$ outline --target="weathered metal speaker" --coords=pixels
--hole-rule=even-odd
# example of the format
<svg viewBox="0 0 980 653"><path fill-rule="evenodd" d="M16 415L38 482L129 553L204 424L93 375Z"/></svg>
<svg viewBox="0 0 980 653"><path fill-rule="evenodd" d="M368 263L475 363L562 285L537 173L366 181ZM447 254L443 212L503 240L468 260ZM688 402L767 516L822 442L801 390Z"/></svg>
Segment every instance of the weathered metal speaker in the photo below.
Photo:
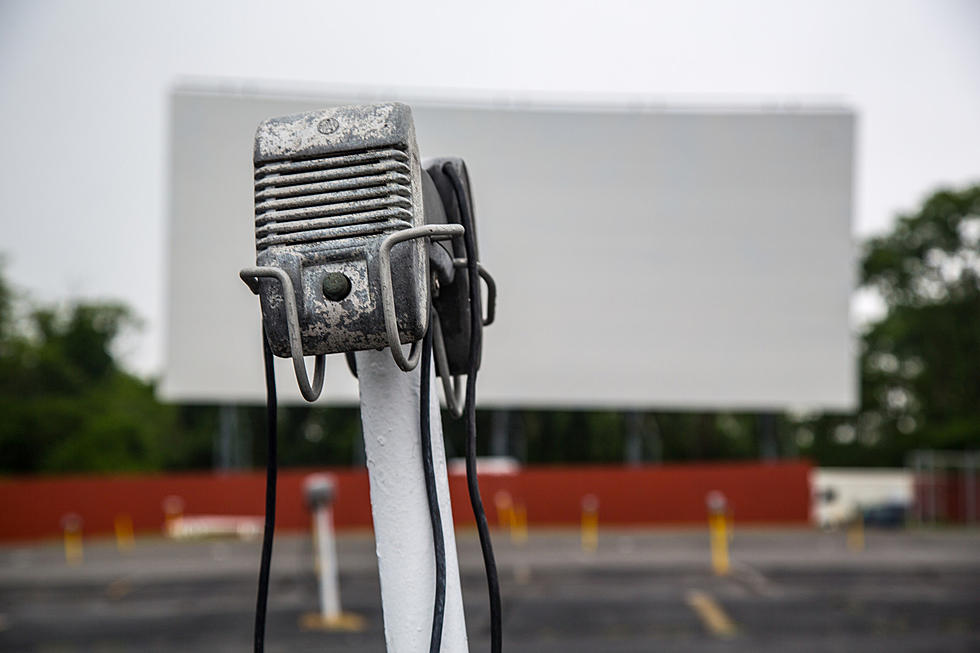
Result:
<svg viewBox="0 0 980 653"><path fill-rule="evenodd" d="M388 234L424 224L421 170L410 108L400 103L350 106L266 120L259 126L254 144L255 210L257 265L278 267L288 273L296 296L303 354L310 355L361 350L388 346L381 299L380 246ZM392 277L399 341L406 344L424 336L428 295L426 243L419 238L391 250L391 265L398 273ZM262 279L260 289L264 326L274 353L285 358L291 355L282 285L271 279Z"/></svg>

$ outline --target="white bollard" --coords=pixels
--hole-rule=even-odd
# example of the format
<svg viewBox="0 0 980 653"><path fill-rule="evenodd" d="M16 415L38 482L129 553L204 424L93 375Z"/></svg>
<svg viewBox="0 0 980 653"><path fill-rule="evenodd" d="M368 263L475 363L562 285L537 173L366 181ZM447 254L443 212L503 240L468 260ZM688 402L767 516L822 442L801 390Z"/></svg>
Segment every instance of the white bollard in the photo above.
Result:
<svg viewBox="0 0 980 653"><path fill-rule="evenodd" d="M428 650L431 631L435 583L435 567L432 532L423 473L419 431L420 366L410 373L403 372L396 366L388 349L355 353L360 387L360 401L379 571L387 653L423 653ZM464 653L468 651L438 396L435 374L432 366L430 404L432 453L446 550L446 595L442 647L443 653Z"/></svg>
<svg viewBox="0 0 980 653"><path fill-rule="evenodd" d="M335 481L329 474L313 474L304 479L304 490L307 502L313 514L313 539L315 563L314 567L318 577L319 612L303 614L300 619L300 627L307 630L348 631L362 631L366 625L365 619L358 614L342 612L339 587L339 569L333 525L332 504L336 496Z"/></svg>
<svg viewBox="0 0 980 653"><path fill-rule="evenodd" d="M324 623L335 623L339 621L341 614L337 558L332 515L332 505L335 494L335 481L327 474L315 474L304 479L304 488L307 500L313 515L313 537L315 545L316 565L318 575L320 608L320 616Z"/></svg>

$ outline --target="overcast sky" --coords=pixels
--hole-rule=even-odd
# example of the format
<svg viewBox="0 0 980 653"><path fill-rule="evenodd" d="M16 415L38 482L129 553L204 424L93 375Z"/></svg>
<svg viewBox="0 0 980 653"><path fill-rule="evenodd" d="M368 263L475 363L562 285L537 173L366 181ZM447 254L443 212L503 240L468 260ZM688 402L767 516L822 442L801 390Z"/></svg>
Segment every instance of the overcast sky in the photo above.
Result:
<svg viewBox="0 0 980 653"><path fill-rule="evenodd" d="M647 101L691 105L845 105L859 114L854 234L861 236L886 228L897 211L911 209L936 185L980 181L980 1L791 2L787 0L722 2L488 2L484 4L407 2L132 2L45 2L0 0L0 114L3 152L0 158L0 251L7 260L5 274L32 298L45 301L75 296L122 299L134 307L147 324L140 336L126 344L126 356L141 372L157 372L161 366L166 215L167 94L177 81L194 77L272 81L279 87L389 90L398 96L609 102Z"/></svg>

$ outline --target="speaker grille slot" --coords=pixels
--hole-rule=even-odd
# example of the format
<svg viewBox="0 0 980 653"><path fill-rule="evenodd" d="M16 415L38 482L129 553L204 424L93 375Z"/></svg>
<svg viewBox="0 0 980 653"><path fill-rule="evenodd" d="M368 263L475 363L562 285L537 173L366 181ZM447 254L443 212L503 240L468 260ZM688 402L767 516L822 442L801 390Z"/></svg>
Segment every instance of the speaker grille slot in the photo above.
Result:
<svg viewBox="0 0 980 653"><path fill-rule="evenodd" d="M404 150L388 147L310 159L289 159L269 162L255 167L255 201L256 247L258 252L277 245L311 249L319 242L374 235L411 226L413 217L411 191L411 172L409 156Z"/></svg>

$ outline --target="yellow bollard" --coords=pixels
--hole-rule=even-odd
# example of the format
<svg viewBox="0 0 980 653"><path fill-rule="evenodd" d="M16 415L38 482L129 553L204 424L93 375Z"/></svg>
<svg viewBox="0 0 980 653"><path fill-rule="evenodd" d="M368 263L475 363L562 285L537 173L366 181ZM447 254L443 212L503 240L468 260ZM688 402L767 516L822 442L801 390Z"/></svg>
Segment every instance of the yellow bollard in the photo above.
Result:
<svg viewBox="0 0 980 653"><path fill-rule="evenodd" d="M64 534L64 548L66 563L70 565L78 565L82 563L83 559L82 518L78 515L74 513L69 513L62 518L61 523Z"/></svg>
<svg viewBox="0 0 980 653"><path fill-rule="evenodd" d="M854 552L861 552L865 550L865 540L863 515L859 511L849 525L847 531L847 545L850 550Z"/></svg>
<svg viewBox="0 0 980 653"><path fill-rule="evenodd" d="M513 530L514 513L511 495L507 492L502 490L496 493L494 498L497 515L498 527L503 528L509 528Z"/></svg>
<svg viewBox="0 0 980 653"><path fill-rule="evenodd" d="M582 509L581 520L581 546L583 551L588 553L595 552L598 547L598 518L599 500L595 495L590 494L583 497L581 504Z"/></svg>
<svg viewBox="0 0 980 653"><path fill-rule="evenodd" d="M134 530L132 520L130 516L126 514L118 514L114 520L114 526L117 548L119 552L125 553L131 551L134 547Z"/></svg>
<svg viewBox="0 0 980 653"><path fill-rule="evenodd" d="M716 575L726 575L730 572L729 538L728 534L729 520L726 499L722 493L715 491L708 493L707 502L709 515L708 520L712 568Z"/></svg>
<svg viewBox="0 0 980 653"><path fill-rule="evenodd" d="M718 575L725 575L729 573L730 569L730 562L728 546L727 520L725 515L711 515L709 518L709 524L711 544L711 557L713 570Z"/></svg>
<svg viewBox="0 0 980 653"><path fill-rule="evenodd" d="M527 517L526 506L521 502L518 501L512 512L511 525L511 539L514 544L522 545L526 543L528 539Z"/></svg>

